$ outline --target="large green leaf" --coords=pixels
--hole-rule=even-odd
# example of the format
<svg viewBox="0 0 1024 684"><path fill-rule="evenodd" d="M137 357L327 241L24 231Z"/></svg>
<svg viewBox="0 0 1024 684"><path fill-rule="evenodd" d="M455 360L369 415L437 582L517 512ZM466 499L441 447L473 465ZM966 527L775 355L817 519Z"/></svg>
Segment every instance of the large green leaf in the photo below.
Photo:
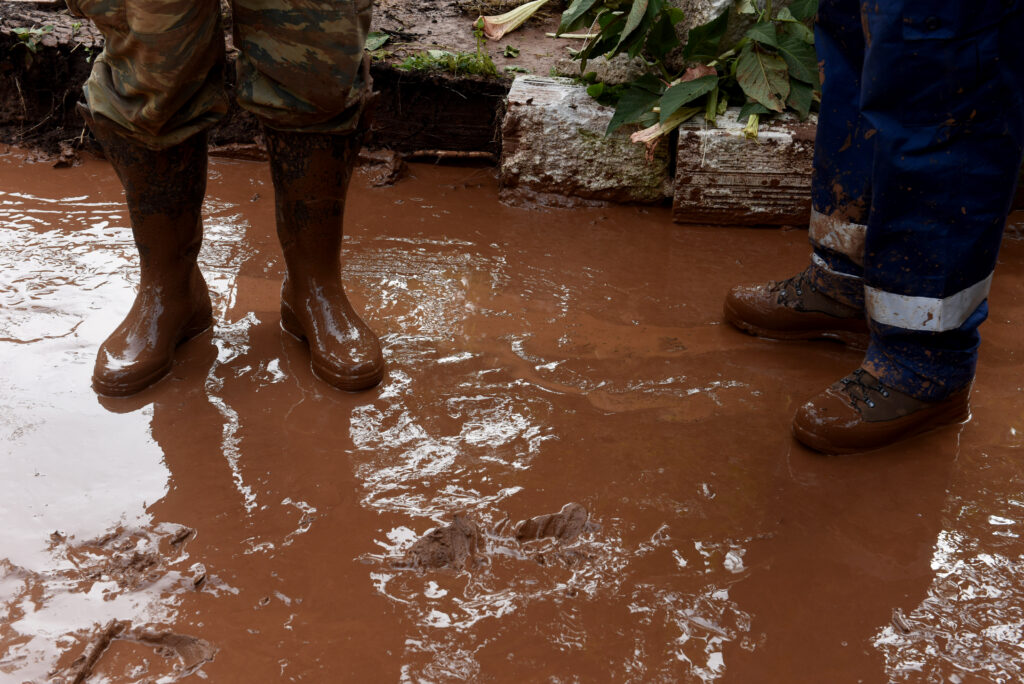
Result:
<svg viewBox="0 0 1024 684"><path fill-rule="evenodd" d="M788 65L790 76L813 86L819 86L819 71L817 57L814 46L806 42L795 34L788 33L780 37L776 46Z"/></svg>
<svg viewBox="0 0 1024 684"><path fill-rule="evenodd" d="M766 21L754 25L746 32L745 36L761 44L776 48L778 47L778 38L776 28L774 23Z"/></svg>
<svg viewBox="0 0 1024 684"><path fill-rule="evenodd" d="M756 114L759 115L763 115L771 113L768 109L759 103L751 101L746 103L741 109L738 115L737 120L741 123L745 124L750 115Z"/></svg>
<svg viewBox="0 0 1024 684"><path fill-rule="evenodd" d="M718 82L718 75L713 76L706 76L690 81L677 84L667 89L661 98L660 105L660 122L665 123L668 119L672 115L683 106L706 94L714 89Z"/></svg>
<svg viewBox="0 0 1024 684"><path fill-rule="evenodd" d="M791 87L790 94L787 100L787 106L796 111L802 121L806 119L810 111L814 90L812 86L806 83L796 80L791 80Z"/></svg>
<svg viewBox="0 0 1024 684"><path fill-rule="evenodd" d="M653 92L645 88L633 86L621 96L615 112L606 130L605 135L610 135L622 125L635 122L652 110L655 104L661 96L661 92Z"/></svg>
<svg viewBox="0 0 1024 684"><path fill-rule="evenodd" d="M717 59L719 54L719 46L727 28L729 12L725 11L713 21L690 29L686 45L683 52L683 56L686 61L706 63Z"/></svg>
<svg viewBox="0 0 1024 684"><path fill-rule="evenodd" d="M657 59L663 59L680 44L674 25L668 13L662 13L647 36L646 45L647 52Z"/></svg>
<svg viewBox="0 0 1024 684"><path fill-rule="evenodd" d="M616 46L616 50L621 46L640 25L646 16L647 9L649 0L633 0L626 22Z"/></svg>
<svg viewBox="0 0 1024 684"><path fill-rule="evenodd" d="M562 15L560 24L557 30L558 34L570 32L578 27L577 22L593 7L597 0L574 0Z"/></svg>
<svg viewBox="0 0 1024 684"><path fill-rule="evenodd" d="M818 0L794 0L789 6L790 13L799 21L806 21L814 18L818 10Z"/></svg>
<svg viewBox="0 0 1024 684"><path fill-rule="evenodd" d="M790 90L787 62L780 56L760 50L749 44L741 51L737 61L736 78L742 89L752 100L759 102L772 111L783 112Z"/></svg>
<svg viewBox="0 0 1024 684"><path fill-rule="evenodd" d="M367 35L365 46L365 50L372 52L381 48L387 43L391 36L389 34L381 32L372 32Z"/></svg>
<svg viewBox="0 0 1024 684"><path fill-rule="evenodd" d="M581 71L585 71L588 60L595 55L600 56L612 51L615 47L618 35L625 21L624 16L606 12L598 17L598 23L601 28L598 38L587 42L586 47L578 53L581 64Z"/></svg>

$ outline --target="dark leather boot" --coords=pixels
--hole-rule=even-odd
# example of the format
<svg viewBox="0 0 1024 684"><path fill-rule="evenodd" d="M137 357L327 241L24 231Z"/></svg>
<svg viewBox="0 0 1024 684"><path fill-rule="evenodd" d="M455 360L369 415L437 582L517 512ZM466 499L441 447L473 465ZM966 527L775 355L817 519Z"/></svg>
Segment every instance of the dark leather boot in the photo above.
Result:
<svg viewBox="0 0 1024 684"><path fill-rule="evenodd" d="M809 270L786 280L755 285L737 286L728 293L723 307L726 321L743 331L756 336L781 340L834 339L859 349L866 349L869 341L868 325L864 311L844 304L817 290L811 282Z"/></svg>
<svg viewBox="0 0 1024 684"><path fill-rule="evenodd" d="M969 385L940 401L923 401L884 385L868 371L861 367L802 406L796 413L793 424L794 437L812 449L829 454L851 453L876 449L945 425L965 421L969 416Z"/></svg>
<svg viewBox="0 0 1024 684"><path fill-rule="evenodd" d="M137 392L157 381L171 369L175 347L206 329L212 324L211 304L206 284L196 262L202 239L201 208L206 186L207 156L206 134L199 134L174 147L159 151L151 150L123 136L120 127L103 117L79 108L124 186L135 242L139 252L141 272L139 287L133 306L124 320L100 347L93 374L93 386L98 393L111 396L126 396Z"/></svg>
<svg viewBox="0 0 1024 684"><path fill-rule="evenodd" d="M282 288L281 321L283 329L309 344L313 373L339 389L354 391L373 387L383 379L384 362L378 338L352 308L344 291L341 275L341 253L346 192L362 141L362 134L341 135L286 132L264 127L275 190L277 228L286 264L287 271Z"/></svg>

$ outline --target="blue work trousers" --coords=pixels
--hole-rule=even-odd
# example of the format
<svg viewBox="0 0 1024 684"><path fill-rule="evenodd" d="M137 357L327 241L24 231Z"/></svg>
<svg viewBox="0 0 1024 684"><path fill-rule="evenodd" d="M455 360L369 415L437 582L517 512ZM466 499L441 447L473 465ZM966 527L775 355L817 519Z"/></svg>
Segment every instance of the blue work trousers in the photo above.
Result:
<svg viewBox="0 0 1024 684"><path fill-rule="evenodd" d="M885 384L924 399L939 400L969 384L974 377L979 340L978 327L987 316L987 298L1004 226L1017 183L1024 136L1024 0L821 0L815 40L823 69L823 90L815 153L811 226L812 274L819 288L845 303L866 308L872 334L865 362Z"/></svg>

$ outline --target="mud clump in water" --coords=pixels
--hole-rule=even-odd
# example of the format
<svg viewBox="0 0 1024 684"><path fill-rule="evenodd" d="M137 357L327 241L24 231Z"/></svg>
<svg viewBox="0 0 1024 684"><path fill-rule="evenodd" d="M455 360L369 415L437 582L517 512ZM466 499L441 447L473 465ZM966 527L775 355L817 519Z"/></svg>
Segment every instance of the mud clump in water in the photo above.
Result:
<svg viewBox="0 0 1024 684"><path fill-rule="evenodd" d="M471 520L462 515L455 515L451 524L432 529L414 543L402 558L393 562L394 567L420 570L433 569L464 569L468 563L476 561L480 537L479 527Z"/></svg>
<svg viewBox="0 0 1024 684"><path fill-rule="evenodd" d="M516 525L514 533L517 540L521 542L546 538L554 538L563 543L571 542L579 536L588 526L589 514L586 508L580 504L571 502L565 505L558 513L541 515L520 522Z"/></svg>
<svg viewBox="0 0 1024 684"><path fill-rule="evenodd" d="M142 629L132 629L129 621L111 620L91 638L81 655L62 671L52 673L50 681L54 684L78 684L88 681L99 667L104 654L108 652L113 642L120 640L138 643L153 648L156 654L169 661L174 661L172 670L167 677L161 677L160 681L174 681L189 676L215 657L217 649L208 642L199 638L166 631L157 631Z"/></svg>
<svg viewBox="0 0 1024 684"><path fill-rule="evenodd" d="M115 582L121 589L134 590L154 582L165 573L168 560L195 531L191 528L180 526L170 533L156 534L140 529L119 529L100 538L72 546L62 537L51 536L52 543L66 545L66 556L79 571L82 579L94 581L107 580ZM169 548L165 550L161 549L160 541L165 541Z"/></svg>

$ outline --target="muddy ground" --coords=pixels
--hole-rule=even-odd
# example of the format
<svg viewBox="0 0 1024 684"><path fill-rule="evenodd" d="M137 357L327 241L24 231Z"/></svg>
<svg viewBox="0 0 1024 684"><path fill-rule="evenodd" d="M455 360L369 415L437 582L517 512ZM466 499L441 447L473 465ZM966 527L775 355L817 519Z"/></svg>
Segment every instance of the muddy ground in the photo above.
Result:
<svg viewBox="0 0 1024 684"><path fill-rule="evenodd" d="M493 169L412 164L408 177L389 187L358 176L347 212L344 271L353 301L382 339L389 370L382 386L357 395L334 391L311 375L306 348L279 329L280 251L274 236L272 191L265 164L216 158L211 164L201 265L214 293L217 326L181 348L171 376L130 400L99 399L88 386L96 348L131 304L137 264L119 184L109 166L86 155L79 166L55 169L15 150L3 150L0 167L0 680L15 682L289 681L1010 682L1024 678L1024 490L1021 398L1024 244L1016 227L1006 241L994 283L970 422L871 454L828 459L802 449L788 434L797 405L857 365L861 355L834 344L761 342L721 324L721 299L731 284L793 274L807 262L806 232L671 226L668 208L616 207L538 212L501 206Z"/></svg>

